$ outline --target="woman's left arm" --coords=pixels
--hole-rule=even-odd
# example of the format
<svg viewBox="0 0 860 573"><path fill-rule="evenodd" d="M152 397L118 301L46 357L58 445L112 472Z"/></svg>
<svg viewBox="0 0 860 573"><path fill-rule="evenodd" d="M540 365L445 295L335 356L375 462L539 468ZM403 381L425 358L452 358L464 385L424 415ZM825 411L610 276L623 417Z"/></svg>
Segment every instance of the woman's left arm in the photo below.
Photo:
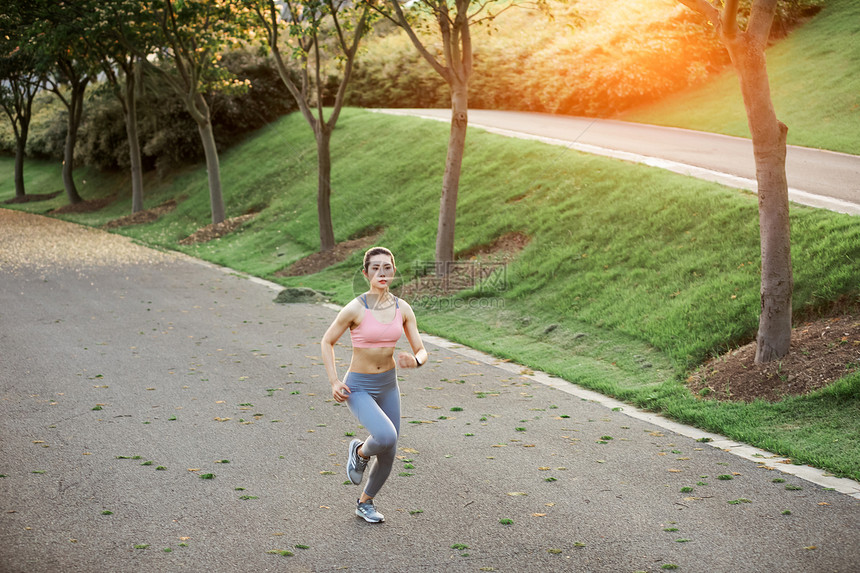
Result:
<svg viewBox="0 0 860 573"><path fill-rule="evenodd" d="M403 326L408 341L412 349L412 354L401 352L398 356L398 365L402 368L415 368L426 363L429 356L427 351L424 346L423 341L418 330L416 317L410 305L401 299L401 310L403 317Z"/></svg>

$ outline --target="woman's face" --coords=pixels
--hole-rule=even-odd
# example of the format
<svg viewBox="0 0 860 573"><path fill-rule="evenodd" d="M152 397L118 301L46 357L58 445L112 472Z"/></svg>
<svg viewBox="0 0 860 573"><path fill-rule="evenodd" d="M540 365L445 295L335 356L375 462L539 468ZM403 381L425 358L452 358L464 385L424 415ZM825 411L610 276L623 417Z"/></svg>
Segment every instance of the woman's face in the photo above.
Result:
<svg viewBox="0 0 860 573"><path fill-rule="evenodd" d="M396 269L393 264L390 256L383 254L378 254L371 257L367 268L365 271L365 275L370 282L371 286L382 289L387 288L393 280Z"/></svg>

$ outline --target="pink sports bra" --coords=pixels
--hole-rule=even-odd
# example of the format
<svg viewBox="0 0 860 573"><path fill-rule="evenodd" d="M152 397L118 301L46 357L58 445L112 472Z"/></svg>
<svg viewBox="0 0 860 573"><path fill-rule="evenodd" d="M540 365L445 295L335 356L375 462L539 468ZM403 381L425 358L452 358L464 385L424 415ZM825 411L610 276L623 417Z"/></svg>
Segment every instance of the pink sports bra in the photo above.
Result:
<svg viewBox="0 0 860 573"><path fill-rule="evenodd" d="M364 348L394 347L403 333L403 322L397 298L395 297L396 308L394 319L388 323L379 322L367 305L366 296L359 298L365 307L365 316L359 325L349 331L353 347Z"/></svg>

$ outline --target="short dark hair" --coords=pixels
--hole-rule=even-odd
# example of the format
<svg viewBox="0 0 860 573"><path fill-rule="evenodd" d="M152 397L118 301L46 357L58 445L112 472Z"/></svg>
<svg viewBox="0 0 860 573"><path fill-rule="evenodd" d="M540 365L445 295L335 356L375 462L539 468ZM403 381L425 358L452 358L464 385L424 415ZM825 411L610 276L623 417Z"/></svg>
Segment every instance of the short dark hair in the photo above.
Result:
<svg viewBox="0 0 860 573"><path fill-rule="evenodd" d="M367 250L364 256L363 263L363 268L365 272L368 270L371 258L376 255L386 255L390 257L392 265L396 267L394 260L394 256L388 248L378 247L373 247Z"/></svg>

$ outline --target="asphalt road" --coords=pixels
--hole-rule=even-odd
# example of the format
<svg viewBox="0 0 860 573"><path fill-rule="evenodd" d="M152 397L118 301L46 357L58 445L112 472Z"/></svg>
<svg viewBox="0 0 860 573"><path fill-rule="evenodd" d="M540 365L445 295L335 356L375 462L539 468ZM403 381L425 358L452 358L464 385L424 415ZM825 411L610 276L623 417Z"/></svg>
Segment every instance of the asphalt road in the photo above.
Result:
<svg viewBox="0 0 860 573"><path fill-rule="evenodd" d="M344 484L347 442L363 433L345 407L331 401L317 344L336 311L322 304L275 305L272 286L181 257L120 267L108 264L30 269L24 266L0 276L0 571L9 572L242 571L530 571L657 572L672 564L684 572L855 572L860 561L860 502L772 468L768 459L751 461L563 391L448 347L429 344L430 360L423 369L399 372L403 404L401 458L376 501L387 522L368 525L353 514L358 487ZM343 369L350 353L346 338L336 352ZM43 244L56 246L49 230Z"/></svg>
<svg viewBox="0 0 860 573"><path fill-rule="evenodd" d="M582 151L641 163L751 191L756 191L754 158L751 141L747 139L681 129L615 121L526 112L487 110L469 110L469 125L509 136L532 138ZM786 163L790 199L794 202L860 216L860 156L788 145ZM450 109L384 109L385 113L413 115L450 122Z"/></svg>

